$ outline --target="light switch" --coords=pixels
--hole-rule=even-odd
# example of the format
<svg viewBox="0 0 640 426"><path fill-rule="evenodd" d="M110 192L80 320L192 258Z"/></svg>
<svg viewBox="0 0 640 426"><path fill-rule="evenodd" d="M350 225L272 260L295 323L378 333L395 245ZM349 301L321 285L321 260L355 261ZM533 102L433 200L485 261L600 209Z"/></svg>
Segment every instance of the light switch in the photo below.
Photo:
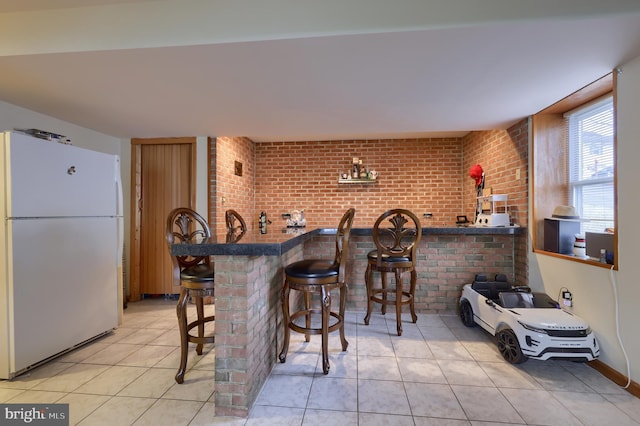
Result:
<svg viewBox="0 0 640 426"><path fill-rule="evenodd" d="M516 180L520 180L521 178L521 169L519 168L517 168L515 172L515 178Z"/></svg>

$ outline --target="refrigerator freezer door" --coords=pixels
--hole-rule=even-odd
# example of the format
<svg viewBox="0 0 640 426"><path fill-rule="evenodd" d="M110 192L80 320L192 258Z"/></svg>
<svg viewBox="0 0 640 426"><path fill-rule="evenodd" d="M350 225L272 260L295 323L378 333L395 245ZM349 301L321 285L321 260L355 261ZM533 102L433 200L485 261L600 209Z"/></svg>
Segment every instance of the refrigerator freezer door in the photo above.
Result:
<svg viewBox="0 0 640 426"><path fill-rule="evenodd" d="M119 311L117 301L117 218L100 218L56 218L11 220L7 221L11 244L8 249L11 287L9 291L8 309L9 325L9 364L11 372L16 372L105 332L117 327ZM0 372L3 379L6 372Z"/></svg>
<svg viewBox="0 0 640 426"><path fill-rule="evenodd" d="M115 164L117 157L112 155L39 139L19 133L5 133L5 148L7 156L7 216L15 218L28 217L99 216L115 216L117 212Z"/></svg>

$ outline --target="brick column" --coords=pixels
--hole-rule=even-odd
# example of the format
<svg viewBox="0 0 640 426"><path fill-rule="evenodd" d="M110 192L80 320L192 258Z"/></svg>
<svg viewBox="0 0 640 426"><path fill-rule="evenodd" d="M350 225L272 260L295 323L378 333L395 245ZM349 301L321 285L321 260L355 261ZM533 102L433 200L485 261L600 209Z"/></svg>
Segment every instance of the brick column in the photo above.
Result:
<svg viewBox="0 0 640 426"><path fill-rule="evenodd" d="M216 319L215 324L215 378L216 382L215 403L216 416L226 416L247 417L250 409L275 363L282 342L282 319L280 297L283 281L283 265L302 258L302 246L291 250L282 256L214 256L215 268Z"/></svg>

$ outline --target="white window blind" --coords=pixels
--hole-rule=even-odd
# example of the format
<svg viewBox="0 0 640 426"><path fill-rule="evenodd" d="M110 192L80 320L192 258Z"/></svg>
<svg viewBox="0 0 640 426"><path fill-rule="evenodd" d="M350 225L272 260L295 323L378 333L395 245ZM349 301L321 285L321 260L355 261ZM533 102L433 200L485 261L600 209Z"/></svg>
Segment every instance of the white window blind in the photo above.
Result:
<svg viewBox="0 0 640 426"><path fill-rule="evenodd" d="M613 228L615 216L614 183L615 164L614 151L614 120L613 101L610 95L580 108L569 112L565 114L568 127L569 161L569 197L581 217L590 220L582 223L582 232L602 232L607 228Z"/></svg>

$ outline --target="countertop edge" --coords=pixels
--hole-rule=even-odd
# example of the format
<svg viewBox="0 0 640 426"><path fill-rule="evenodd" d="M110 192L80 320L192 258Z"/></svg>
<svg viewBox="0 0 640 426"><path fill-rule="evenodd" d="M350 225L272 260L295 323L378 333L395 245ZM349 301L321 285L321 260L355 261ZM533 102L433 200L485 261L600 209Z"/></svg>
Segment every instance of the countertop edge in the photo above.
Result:
<svg viewBox="0 0 640 426"><path fill-rule="evenodd" d="M285 241L277 243L216 243L194 244L174 244L171 248L171 254L180 256L191 255L214 255L259 256L263 255L272 256L279 256L317 235L335 235L337 230L333 228L317 228L296 236ZM526 228L520 227L426 227L422 229L423 237L429 235L519 235L526 232ZM372 236L372 228L351 228L351 236Z"/></svg>

